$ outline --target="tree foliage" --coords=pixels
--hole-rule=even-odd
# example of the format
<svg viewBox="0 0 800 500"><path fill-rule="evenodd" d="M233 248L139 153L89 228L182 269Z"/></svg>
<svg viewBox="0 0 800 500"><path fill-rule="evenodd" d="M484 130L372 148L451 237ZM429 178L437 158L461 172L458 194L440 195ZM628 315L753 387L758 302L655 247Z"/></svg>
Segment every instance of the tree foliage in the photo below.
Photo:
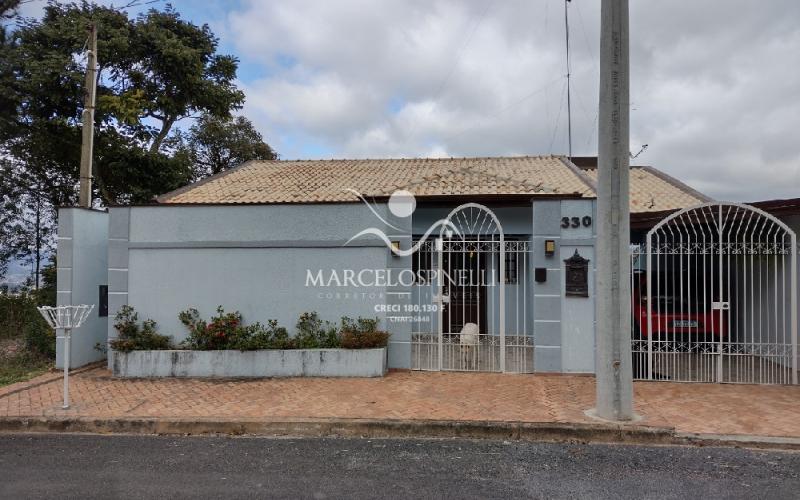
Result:
<svg viewBox="0 0 800 500"><path fill-rule="evenodd" d="M25 20L14 34L16 47L11 56L16 75L16 89L19 102L15 135L9 146L12 155L23 160L28 167L63 181L61 192L53 192L51 198L62 203L73 202L80 155L80 123L83 110L84 61L80 58L86 45L88 25L95 24L98 32L98 73L94 170L96 194L104 204L140 202L185 183L191 178L187 155L175 155L169 139L176 123L187 117L206 115L223 120L242 105L245 96L234 84L238 61L233 56L216 54L218 42L207 25L199 26L185 20L171 6L161 11L152 9L134 19L117 9L84 2L79 4L49 3L41 20Z"/></svg>
<svg viewBox="0 0 800 500"><path fill-rule="evenodd" d="M190 159L193 166L193 178L197 180L207 176L216 174L250 160L272 160L277 159L278 155L263 139L261 135L247 118L241 116L227 120L207 115L202 117L191 127L186 142Z"/></svg>
<svg viewBox="0 0 800 500"><path fill-rule="evenodd" d="M40 246L35 253L46 256L56 207L76 203L81 143L81 119L84 107L85 54L89 25L95 24L98 36L98 64L93 165L93 198L95 206L149 202L156 196L176 188L197 177L191 154L175 125L187 118L225 123L231 120L231 112L241 108L245 96L235 85L238 62L235 57L218 53L218 40L207 25L199 26L182 18L175 8L151 9L134 18L121 9L88 2L63 4L50 0L41 19L17 19L16 29L4 28L0 32L0 158L9 182L0 182L0 203L19 208L0 217L0 277L4 255L19 254L23 239L10 237L38 210L38 224L47 226L31 233L29 228L23 231L29 243L33 233ZM0 16L12 16L19 2L0 0ZM229 149L243 150L236 142ZM238 152L229 156L235 162Z"/></svg>

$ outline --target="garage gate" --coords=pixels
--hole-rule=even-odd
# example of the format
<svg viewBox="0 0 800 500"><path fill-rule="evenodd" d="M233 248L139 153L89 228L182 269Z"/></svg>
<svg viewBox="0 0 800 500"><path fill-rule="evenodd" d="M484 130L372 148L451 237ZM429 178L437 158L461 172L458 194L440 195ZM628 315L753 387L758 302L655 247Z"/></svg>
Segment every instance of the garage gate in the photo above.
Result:
<svg viewBox="0 0 800 500"><path fill-rule="evenodd" d="M776 384L796 384L798 380L797 321L797 245L795 233L777 218L754 207L733 203L708 203L679 211L666 218L648 232L644 245L632 248L632 347L634 379L697 382Z"/></svg>

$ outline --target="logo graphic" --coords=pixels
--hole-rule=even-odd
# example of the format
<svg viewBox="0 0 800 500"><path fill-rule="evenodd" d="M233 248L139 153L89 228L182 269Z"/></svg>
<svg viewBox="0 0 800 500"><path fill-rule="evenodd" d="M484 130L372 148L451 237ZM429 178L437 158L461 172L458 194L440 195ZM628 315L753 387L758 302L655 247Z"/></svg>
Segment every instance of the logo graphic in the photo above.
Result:
<svg viewBox="0 0 800 500"><path fill-rule="evenodd" d="M404 257L413 255L436 229L444 230L449 239L454 233L463 238L463 236L456 226L448 219L441 219L434 222L412 248L405 250L394 247L390 239L383 230L373 227L362 230L347 241L345 246L357 239L369 235L376 236L382 240L394 255ZM404 219L410 217L416 209L416 200L413 194L406 190L396 190L390 197L388 203L389 210L397 219ZM404 232L404 230L392 224L381 216L375 208L358 191L351 189L346 190L356 195L383 224L397 231Z"/></svg>

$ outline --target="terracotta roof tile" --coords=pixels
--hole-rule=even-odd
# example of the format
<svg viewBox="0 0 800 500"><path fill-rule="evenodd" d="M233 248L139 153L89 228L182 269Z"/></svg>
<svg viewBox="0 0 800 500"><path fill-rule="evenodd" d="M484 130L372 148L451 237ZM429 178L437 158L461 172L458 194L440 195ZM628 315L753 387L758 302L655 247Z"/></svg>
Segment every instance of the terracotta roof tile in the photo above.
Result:
<svg viewBox="0 0 800 500"><path fill-rule="evenodd" d="M352 189L368 197L390 196L397 189L407 189L419 197L453 195L577 195L594 198L593 180L596 175L593 171L580 169L558 156L419 159L315 160L278 161L254 161L159 197L159 203L200 204L230 203L245 204L279 203L350 202L358 200ZM687 206L699 202L691 188L666 181L649 171L631 176L632 194L631 208L635 211L650 211L663 210L663 204Z"/></svg>
<svg viewBox="0 0 800 500"><path fill-rule="evenodd" d="M696 191L685 184L666 174L651 167L639 166L632 166L630 172L630 207L632 213L657 212L679 209L710 201L710 198ZM584 172L595 182L597 178L597 170L593 168L583 168Z"/></svg>

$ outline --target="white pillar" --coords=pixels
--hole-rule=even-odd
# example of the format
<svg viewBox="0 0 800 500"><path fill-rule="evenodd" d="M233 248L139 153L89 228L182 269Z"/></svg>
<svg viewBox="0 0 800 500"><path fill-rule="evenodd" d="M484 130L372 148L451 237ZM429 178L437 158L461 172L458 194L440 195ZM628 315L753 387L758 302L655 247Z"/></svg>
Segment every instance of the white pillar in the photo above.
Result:
<svg viewBox="0 0 800 500"><path fill-rule="evenodd" d="M630 242L629 197L629 74L628 0L602 0L601 19L599 129L597 194L598 214L596 286L597 317L596 364L596 416L610 420L629 420L633 418L632 397L630 274L629 246Z"/></svg>

